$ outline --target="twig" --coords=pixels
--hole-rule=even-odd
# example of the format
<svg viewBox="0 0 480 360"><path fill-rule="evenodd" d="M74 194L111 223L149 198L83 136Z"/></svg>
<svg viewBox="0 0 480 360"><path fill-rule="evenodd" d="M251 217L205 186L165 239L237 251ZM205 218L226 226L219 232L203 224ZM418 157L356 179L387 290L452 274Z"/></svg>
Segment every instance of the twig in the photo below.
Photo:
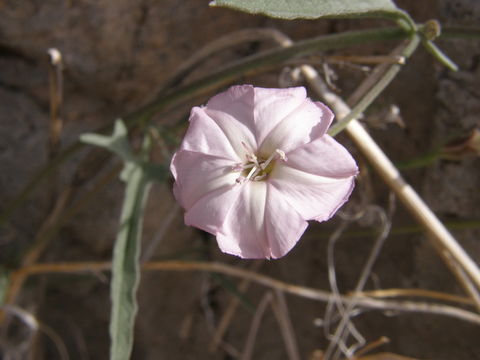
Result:
<svg viewBox="0 0 480 360"><path fill-rule="evenodd" d="M62 340L58 333L55 331L50 327L44 324L40 323L39 326L39 330L43 332L54 344L59 354L61 360L68 360L70 359L68 351L65 344Z"/></svg>
<svg viewBox="0 0 480 360"><path fill-rule="evenodd" d="M342 106L338 106L341 98L329 91L317 94L323 98L333 107L337 117L337 122L329 129L328 134L334 136L344 129L352 120L358 118L369 105L377 98L396 76L403 66L397 63L397 64L388 65L385 72L378 79L363 95L353 108L343 113L346 109ZM396 54L399 50L395 49L393 55L401 55L405 60L413 54L420 43L420 38L416 35L404 43L403 47L400 54ZM302 67L302 71L308 82L315 76L316 71L310 67ZM338 105L336 109L333 106L334 104ZM342 113L337 113L340 109Z"/></svg>
<svg viewBox="0 0 480 360"><path fill-rule="evenodd" d="M275 316L279 325L285 344L286 349L290 360L300 360L300 355L294 329L291 321L284 293L278 290L275 290L275 297L273 302L272 300L272 308Z"/></svg>
<svg viewBox="0 0 480 360"><path fill-rule="evenodd" d="M308 299L324 302L332 301L333 293L313 288L294 285L257 273L220 263L212 262L178 261L157 261L143 264L142 269L146 271L206 271L224 274L250 280L258 284ZM347 296L343 295L339 298L346 304L355 301L359 307L368 309L391 310L402 312L413 312L434 314L452 317L480 325L480 315L452 306L409 301L391 301L367 298L360 296ZM91 273L110 270L112 264L108 262L78 262L76 263L54 263L34 264L18 269L14 274L31 275L38 274Z"/></svg>
<svg viewBox="0 0 480 360"><path fill-rule="evenodd" d="M477 289L463 269L456 260L452 258L451 254L443 249L440 249L439 251L442 257L457 278L467 294L469 294L474 304L479 312L480 314L480 295Z"/></svg>
<svg viewBox="0 0 480 360"><path fill-rule="evenodd" d="M50 59L49 70L50 96L50 121L49 154L49 159L54 158L57 152L59 146L60 136L63 126L62 112L61 112L63 100L63 64L62 55L58 49L54 48L49 48L48 53Z"/></svg>
<svg viewBox="0 0 480 360"><path fill-rule="evenodd" d="M327 304L327 308L325 312L324 327L324 336L332 342L334 337L330 333L330 324L333 323L333 307L335 306L337 309L341 319L347 316L346 312L347 310L341 300L341 295L337 284L334 257L334 246L347 227L350 222L357 218L358 215L350 217L342 217L343 221L329 239L327 249L328 276L329 282L333 295L332 301ZM351 333L352 333L359 343L364 343L365 340L355 327L353 323L349 321L346 324ZM337 339L336 344L347 352L346 346L344 346L343 340Z"/></svg>
<svg viewBox="0 0 480 360"><path fill-rule="evenodd" d="M434 291L422 289L411 289L391 288L389 289L385 289L364 291L356 293L356 296L363 296L373 298L405 297L420 297L451 302L467 305L474 305L474 301L470 298ZM349 293L348 295L353 295L353 293Z"/></svg>
<svg viewBox="0 0 480 360"><path fill-rule="evenodd" d="M390 342L390 341L391 340L384 336L383 336L378 339L374 341L369 343L365 346L357 351L354 358L355 359L381 346Z"/></svg>
<svg viewBox="0 0 480 360"><path fill-rule="evenodd" d="M194 69L212 56L212 55L224 50L246 42L272 40L278 43L278 42L283 40L283 34L275 29L254 28L252 29L245 29L228 34L209 43L193 54L185 62L180 65L173 75L171 75L159 91L158 96L165 91L177 85Z"/></svg>
<svg viewBox="0 0 480 360"><path fill-rule="evenodd" d="M179 213L180 208L176 202L169 210L168 214L165 216L158 229L151 240L146 247L142 252L141 259L140 261L143 263L149 260L153 255L159 244L160 244L173 220L176 218Z"/></svg>
<svg viewBox="0 0 480 360"><path fill-rule="evenodd" d="M249 360L252 358L253 350L261 320L264 314L267 307L273 300L273 295L271 291L267 291L261 300L254 315L248 335L244 348L243 354L240 360Z"/></svg>
<svg viewBox="0 0 480 360"><path fill-rule="evenodd" d="M368 56L358 56L336 55L330 56L325 56L325 60L331 62L338 62L342 63L345 62L349 62L365 64L398 64L403 65L405 62L405 57L398 55L384 55L374 56L376 55Z"/></svg>
<svg viewBox="0 0 480 360"><path fill-rule="evenodd" d="M325 338L329 339L331 344L333 340L344 353L349 352L345 344L342 339L335 339L330 333L330 325L333 321L334 316L333 311L333 305L337 308L340 319L348 318L347 310L341 300L340 295L340 291L338 287L335 266L334 248L336 243L347 227L349 223L354 220L355 216L351 218L342 217L343 221L337 229L332 235L328 241L327 252L328 278L332 292L335 296L332 302L328 303L325 313L325 317L324 322L325 322L324 329ZM345 324L360 344L364 343L366 341L352 322L350 320Z"/></svg>
<svg viewBox="0 0 480 360"><path fill-rule="evenodd" d="M384 211L378 207L374 209L380 210L379 213L383 225L380 233L375 240L374 244L361 273L354 292L355 294L359 292L363 289L370 274L374 264L387 237L391 227L391 222ZM350 314L356 305L354 301L353 301L348 304L340 322L330 343L325 353L325 359L328 360L332 354L336 359L339 355L339 347L335 352L335 347L338 341L345 343L348 335L344 332L348 324ZM347 354L348 356L352 354Z"/></svg>
<svg viewBox="0 0 480 360"><path fill-rule="evenodd" d="M32 340L33 336L40 331L44 333L54 344L62 360L68 360L69 358L68 351L64 343L61 338L53 329L46 325L38 321L38 319L31 313L17 306L11 305L7 305L0 307L1 311L11 315L13 315L19 319L27 326L30 331L30 337L23 347L14 350L24 352L30 347ZM5 355L8 356L8 349Z"/></svg>
<svg viewBox="0 0 480 360"><path fill-rule="evenodd" d="M239 298L234 296L231 299L226 311L221 318L213 336L212 340L209 346L209 352L214 353L222 340L225 333L232 319L239 304ZM239 286L239 292L245 293L250 285L252 280L246 279L241 282ZM254 261L250 269L250 271L256 272L263 263L263 261Z"/></svg>
<svg viewBox="0 0 480 360"><path fill-rule="evenodd" d="M68 221L93 198L97 195L99 191L105 187L113 178L117 176L122 166L114 166L112 170L100 178L93 189L87 195L80 198L77 203L69 207L66 206L72 195L73 189L71 186L67 186L62 194L57 200L57 202L52 212L42 225L40 229L37 233L32 247L25 256L22 262L23 266L27 266L32 264L38 260L50 240L56 233L60 227ZM24 275L14 273L11 277L9 286L6 292L5 303L10 305L16 303L18 295L26 279Z"/></svg>
<svg viewBox="0 0 480 360"><path fill-rule="evenodd" d="M280 329L284 341L289 360L299 360L300 358L292 326L290 321L286 304L283 293L279 290L275 290L275 297L270 290L263 296L254 315L244 349L242 360L248 360L252 358L253 350L261 320L268 306L270 304Z"/></svg>

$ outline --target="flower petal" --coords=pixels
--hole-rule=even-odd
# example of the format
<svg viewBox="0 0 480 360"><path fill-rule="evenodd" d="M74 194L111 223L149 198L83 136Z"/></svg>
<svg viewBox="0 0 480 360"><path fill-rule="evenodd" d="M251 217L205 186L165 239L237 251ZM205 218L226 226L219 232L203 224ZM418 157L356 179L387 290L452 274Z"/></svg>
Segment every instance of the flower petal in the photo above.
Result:
<svg viewBox="0 0 480 360"><path fill-rule="evenodd" d="M221 229L217 234L218 245L223 252L245 258L266 258L270 257L270 251L265 229L265 212L267 187L265 182L247 182L241 185L242 189L240 195L228 214Z"/></svg>
<svg viewBox="0 0 480 360"><path fill-rule="evenodd" d="M284 198L283 193L269 183L268 187L265 214L265 221L266 233L269 240L270 248L270 258L278 258L282 257L288 253L298 241L308 225L308 224L301 216Z"/></svg>
<svg viewBox="0 0 480 360"><path fill-rule="evenodd" d="M325 134L333 118L333 114L326 106L319 102L315 103L309 99L305 99L299 106L275 126L260 146L259 151L261 155L265 156L270 154L277 149L280 149L287 153L302 145L307 143Z"/></svg>
<svg viewBox="0 0 480 360"><path fill-rule="evenodd" d="M231 171L234 161L226 159L184 150L180 150L172 157L171 170L175 178L174 193L181 206L187 209L193 205L198 200L206 194L221 187L235 185L235 181L240 174Z"/></svg>
<svg viewBox="0 0 480 360"><path fill-rule="evenodd" d="M222 130L231 145L235 150L239 157L244 159L245 153L245 148L242 142L246 144L250 150L255 150L257 146L255 138L254 109L254 87L250 85L245 85L241 86L232 86L226 91L211 98L208 102L204 109L206 114L211 117Z"/></svg>
<svg viewBox="0 0 480 360"><path fill-rule="evenodd" d="M343 178L332 178L313 175L290 167L286 164L278 163L275 167L270 176L268 181L282 193L286 201L306 220L310 220L325 221L332 217L337 210L346 202L354 187L354 176Z"/></svg>
<svg viewBox="0 0 480 360"><path fill-rule="evenodd" d="M308 173L333 178L343 178L356 175L359 172L355 161L347 150L340 144L327 134L316 139L309 143L303 145L292 151L287 154L287 164L289 166Z"/></svg>
<svg viewBox="0 0 480 360"><path fill-rule="evenodd" d="M203 108L198 107L194 107L191 112L189 122L190 120L189 126L181 145L180 150L187 150L191 151L229 159L234 159L237 161L241 161L232 147L226 135L214 120L208 116Z"/></svg>
<svg viewBox="0 0 480 360"><path fill-rule="evenodd" d="M241 194L242 186L236 185L231 186L226 186L212 191L206 194L195 203L185 214L185 223L190 226L194 226L212 234L215 235L222 229L225 219Z"/></svg>
<svg viewBox="0 0 480 360"><path fill-rule="evenodd" d="M306 98L306 91L304 87L297 87L295 88L276 89L260 88L255 88L254 105L253 111L254 115L255 133L258 144L261 144L274 127L303 103Z"/></svg>

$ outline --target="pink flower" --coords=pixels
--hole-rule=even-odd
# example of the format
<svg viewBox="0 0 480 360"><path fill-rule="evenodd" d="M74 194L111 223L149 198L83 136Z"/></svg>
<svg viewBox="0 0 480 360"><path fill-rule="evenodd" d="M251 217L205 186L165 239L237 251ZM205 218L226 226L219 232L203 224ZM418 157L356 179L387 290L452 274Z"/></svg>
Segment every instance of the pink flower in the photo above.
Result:
<svg viewBox="0 0 480 360"><path fill-rule="evenodd" d="M185 224L197 227L216 236L220 248L223 252L246 258L279 258L288 253L297 242L307 227L307 220L325 221L329 219L347 200L354 187L354 178L357 173L356 163L347 150L325 133L333 118L332 112L323 104L309 100L303 87L283 89L268 89L245 85L232 87L226 91L213 97L204 107L194 107L191 112L189 127L180 148L173 156L171 170L175 179L174 195L186 212Z"/></svg>

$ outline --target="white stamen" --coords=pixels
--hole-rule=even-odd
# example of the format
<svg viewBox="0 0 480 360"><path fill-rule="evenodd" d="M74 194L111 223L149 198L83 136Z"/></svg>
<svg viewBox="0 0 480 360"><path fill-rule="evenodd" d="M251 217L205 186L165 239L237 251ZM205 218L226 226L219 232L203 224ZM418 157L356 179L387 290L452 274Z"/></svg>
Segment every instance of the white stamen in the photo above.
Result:
<svg viewBox="0 0 480 360"><path fill-rule="evenodd" d="M250 171L246 178L244 179L246 180L250 180L251 177L258 172L258 169L255 165Z"/></svg>
<svg viewBox="0 0 480 360"><path fill-rule="evenodd" d="M277 149L275 150L278 155L279 155L281 160L286 161L287 159L284 151L280 150L281 149Z"/></svg>
<svg viewBox="0 0 480 360"><path fill-rule="evenodd" d="M280 149L276 149L274 154L273 152L268 159L264 162L261 164L261 168L264 170L270 163L273 160L278 156L283 160L285 161L286 159L285 153L281 150Z"/></svg>
<svg viewBox="0 0 480 360"><path fill-rule="evenodd" d="M267 177L267 176L270 171L266 172L267 168L273 160L278 159L285 161L287 160L286 156L284 151L277 149L269 156L267 160L264 161L260 160L260 163L256 155L249 151L247 145L242 141L241 143L247 152L246 151L245 157L247 162L242 164L243 163L238 163L232 166L232 171L239 172L250 169L246 177L240 176L235 180L238 185L246 181L250 180L255 181L259 181Z"/></svg>

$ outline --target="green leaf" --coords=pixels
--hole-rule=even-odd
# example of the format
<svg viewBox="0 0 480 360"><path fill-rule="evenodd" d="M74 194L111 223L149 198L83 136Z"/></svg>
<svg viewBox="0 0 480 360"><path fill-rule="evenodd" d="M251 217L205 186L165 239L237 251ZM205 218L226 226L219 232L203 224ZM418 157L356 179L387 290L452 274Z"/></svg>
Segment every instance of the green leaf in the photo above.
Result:
<svg viewBox="0 0 480 360"><path fill-rule="evenodd" d="M146 200L150 187L150 177L144 170L143 166L137 166L133 163L127 163L128 171L123 171L123 179L127 184L118 233L114 248L112 267L111 300L112 304L110 326L110 333L111 341L110 360L128 360L132 351L134 335L133 336L135 318L137 310L136 294L140 277L139 258L143 214Z"/></svg>
<svg viewBox="0 0 480 360"><path fill-rule="evenodd" d="M127 129L125 125L121 119L117 119L115 123L113 133L111 136L107 136L91 133L83 134L80 136L80 140L85 143L105 148L113 152L119 156L125 161L135 161L135 157L132 152L128 139Z"/></svg>
<svg viewBox="0 0 480 360"><path fill-rule="evenodd" d="M150 164L147 159L151 146L150 138L146 136L139 154L134 154L129 142L127 129L123 121L117 120L114 127L113 134L109 136L94 134L85 134L80 137L83 142L103 147L120 156L124 162L124 167L119 178L126 183L126 187L119 228L113 251L111 290L111 299L112 303L110 325L110 336L111 340L110 353L110 360L128 360L132 351L134 338L134 327L137 308L136 294L140 278L139 260L144 208L152 180L165 178L167 173L165 166Z"/></svg>
<svg viewBox="0 0 480 360"><path fill-rule="evenodd" d="M409 27L415 26L408 15L401 10L390 0L215 0L210 3L211 6L227 7L253 14L261 14L276 18L289 19L343 18L360 17L378 17L393 18L397 20L403 19L409 23Z"/></svg>

